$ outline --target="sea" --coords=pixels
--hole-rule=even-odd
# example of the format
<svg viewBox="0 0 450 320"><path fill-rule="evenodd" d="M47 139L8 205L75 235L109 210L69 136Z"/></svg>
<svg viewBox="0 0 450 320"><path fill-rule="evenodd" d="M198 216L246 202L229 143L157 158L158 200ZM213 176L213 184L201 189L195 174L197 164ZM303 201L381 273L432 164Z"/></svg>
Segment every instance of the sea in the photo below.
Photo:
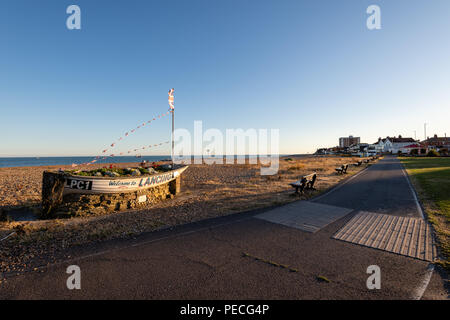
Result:
<svg viewBox="0 0 450 320"><path fill-rule="evenodd" d="M5 167L20 167L43 166L55 166L59 165L64 166L75 164L80 164L90 162L96 158L92 156L71 156L66 157L0 157L0 168ZM150 162L168 160L172 159L170 155L144 156L139 157L133 156L123 156L109 157L104 160L99 159L95 164L125 163L133 163L145 161ZM195 159L188 157L177 157L175 161L186 161L187 164ZM302 154L297 154L295 155L278 155L281 157L292 156L301 157L310 155ZM249 155L243 156L239 155L235 158L256 158L256 155ZM201 156L195 156L195 158L201 158Z"/></svg>
<svg viewBox="0 0 450 320"><path fill-rule="evenodd" d="M96 157L88 156L76 156L74 157L8 157L0 158L0 167L18 167L41 166L50 166L80 164L92 161ZM165 160L169 160L171 155L167 156L163 155L161 156L142 156L138 158L134 156L124 156L110 157L104 160L98 160L95 164L110 163L117 163L140 162L144 160L151 162Z"/></svg>

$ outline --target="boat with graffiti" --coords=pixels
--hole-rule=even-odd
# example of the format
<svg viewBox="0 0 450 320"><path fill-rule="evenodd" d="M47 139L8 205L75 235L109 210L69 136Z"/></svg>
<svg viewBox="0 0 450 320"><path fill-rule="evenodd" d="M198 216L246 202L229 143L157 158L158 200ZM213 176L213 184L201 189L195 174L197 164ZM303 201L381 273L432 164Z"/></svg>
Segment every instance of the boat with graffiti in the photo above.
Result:
<svg viewBox="0 0 450 320"><path fill-rule="evenodd" d="M112 143L97 156L90 161L78 164L72 163L72 170L47 171L43 172L42 193L42 218L49 218L61 216L75 216L87 214L96 214L138 208L166 199L172 198L180 192L181 184L181 174L189 167L181 164L175 164L173 160L174 148L174 89L170 89L169 94L169 110L162 114L158 115L128 131L117 140ZM119 142L125 139L138 130L169 114L172 115L171 159L163 164L154 163L150 165L143 160L138 166L126 168L116 168L111 164L107 167L93 168L101 161L120 155L136 152L136 157L140 159L142 150L152 149L169 144L170 141L150 144L118 153L110 153L112 149L116 150L120 148Z"/></svg>
<svg viewBox="0 0 450 320"><path fill-rule="evenodd" d="M146 189L169 183L181 175L188 167L183 165L168 165L159 170L151 168L151 170L141 167L116 170L101 169L89 171L72 172L70 171L64 172L64 189L63 194L77 193L90 194L116 193L129 192Z"/></svg>

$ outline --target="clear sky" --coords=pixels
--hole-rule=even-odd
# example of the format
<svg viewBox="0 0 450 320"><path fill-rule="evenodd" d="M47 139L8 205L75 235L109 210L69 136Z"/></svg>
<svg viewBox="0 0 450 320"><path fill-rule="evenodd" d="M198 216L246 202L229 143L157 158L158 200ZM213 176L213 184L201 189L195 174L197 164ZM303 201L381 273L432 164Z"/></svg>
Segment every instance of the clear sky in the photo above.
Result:
<svg viewBox="0 0 450 320"><path fill-rule="evenodd" d="M175 87L176 126L192 130L194 120L203 120L203 128L268 128L280 128L280 154L314 152L316 148L337 145L339 136L360 135L362 142L375 142L379 136L399 135L423 138L423 123L428 123L428 134L450 135L450 1L446 0L369 0L187 0L165 1L41 0L1 0L0 9L0 156L30 156L95 155L127 131L167 110L167 90ZM116 147L117 152L136 146L170 140L170 118L164 118L139 131ZM369 31L366 26L366 9L371 3L381 7L382 29ZM81 9L81 30L68 30L66 7L76 3ZM166 147L155 153L169 154Z"/></svg>

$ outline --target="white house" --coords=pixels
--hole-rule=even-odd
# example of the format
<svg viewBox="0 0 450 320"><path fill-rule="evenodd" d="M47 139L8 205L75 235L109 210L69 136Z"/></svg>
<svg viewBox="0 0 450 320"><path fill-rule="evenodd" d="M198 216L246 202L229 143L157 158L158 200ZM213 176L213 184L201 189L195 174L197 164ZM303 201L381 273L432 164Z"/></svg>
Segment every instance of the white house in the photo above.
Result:
<svg viewBox="0 0 450 320"><path fill-rule="evenodd" d="M401 149L417 142L412 138L403 138L400 134L398 138L395 138L395 137L391 139L392 143L392 153L397 153L402 150Z"/></svg>
<svg viewBox="0 0 450 320"><path fill-rule="evenodd" d="M371 146L374 146L377 151L382 152L398 153L403 148L409 145L416 143L416 141L412 138L404 138L400 135L397 137L387 137L384 139L379 138L378 142L377 142Z"/></svg>
<svg viewBox="0 0 450 320"><path fill-rule="evenodd" d="M379 138L379 140L375 143L370 146L372 148L378 152L376 153L391 152L392 148L392 142L388 139L390 138L384 138L386 139Z"/></svg>

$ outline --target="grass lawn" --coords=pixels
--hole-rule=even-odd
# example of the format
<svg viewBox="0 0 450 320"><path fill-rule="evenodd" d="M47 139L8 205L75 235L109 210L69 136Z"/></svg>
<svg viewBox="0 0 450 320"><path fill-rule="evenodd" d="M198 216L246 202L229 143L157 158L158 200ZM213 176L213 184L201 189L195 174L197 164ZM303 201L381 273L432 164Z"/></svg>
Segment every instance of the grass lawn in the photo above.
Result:
<svg viewBox="0 0 450 320"><path fill-rule="evenodd" d="M423 205L429 220L433 225L438 239L442 255L446 258L442 262L447 269L450 269L450 264L449 260L450 256L450 158L429 157L420 158L404 157L400 159L408 173Z"/></svg>

